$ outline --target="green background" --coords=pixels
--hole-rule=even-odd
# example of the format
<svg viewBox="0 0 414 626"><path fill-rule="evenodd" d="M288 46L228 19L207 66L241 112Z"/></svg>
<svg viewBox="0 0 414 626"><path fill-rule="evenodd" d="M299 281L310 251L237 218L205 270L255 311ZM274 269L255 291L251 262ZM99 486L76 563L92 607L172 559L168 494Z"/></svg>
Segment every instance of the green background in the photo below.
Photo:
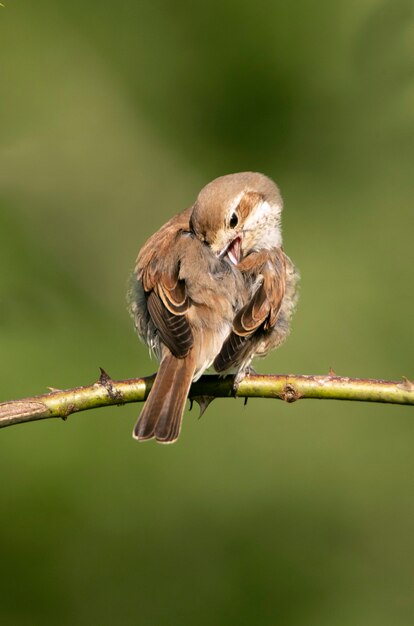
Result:
<svg viewBox="0 0 414 626"><path fill-rule="evenodd" d="M268 1L214 0L205 3L159 0L98 1L2 0L0 26L0 401L44 392L47 386L65 388L94 382L102 365L115 379L151 374L156 366L134 334L125 305L126 282L140 246L168 217L191 203L202 186L217 175L248 169L262 171L278 181L285 199L284 226L286 250L302 271L301 298L289 342L257 366L262 372L327 373L330 366L341 375L395 379L413 376L414 6L411 0ZM195 412L185 415L182 437L175 446L136 443L130 436L139 406L108 408L72 416L66 423L54 419L0 431L0 623L11 626L115 624L164 625L411 625L414 621L414 416L412 408L309 400L290 405L266 400L216 400L200 422Z"/></svg>

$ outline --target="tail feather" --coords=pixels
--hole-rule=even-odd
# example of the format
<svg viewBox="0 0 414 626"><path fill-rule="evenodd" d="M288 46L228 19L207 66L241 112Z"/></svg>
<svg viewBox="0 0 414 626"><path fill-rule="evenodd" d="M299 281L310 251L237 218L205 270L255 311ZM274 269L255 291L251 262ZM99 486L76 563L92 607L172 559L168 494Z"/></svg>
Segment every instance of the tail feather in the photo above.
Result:
<svg viewBox="0 0 414 626"><path fill-rule="evenodd" d="M134 437L139 440L145 440L153 438L160 442L171 443L177 439L180 433L182 417L195 369L194 361L191 353L183 359L176 358L169 352L162 360L154 383L133 433Z"/></svg>

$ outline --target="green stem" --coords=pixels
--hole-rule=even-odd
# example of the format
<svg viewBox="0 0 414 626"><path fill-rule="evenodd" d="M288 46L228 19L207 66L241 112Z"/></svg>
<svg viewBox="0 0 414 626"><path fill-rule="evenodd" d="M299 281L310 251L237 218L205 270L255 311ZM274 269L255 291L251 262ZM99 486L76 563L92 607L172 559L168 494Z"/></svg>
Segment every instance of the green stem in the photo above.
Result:
<svg viewBox="0 0 414 626"><path fill-rule="evenodd" d="M414 384L405 378L401 382L395 381L360 379L332 376L274 375L251 375L242 380L235 391L232 376L222 378L213 375L203 377L191 386L190 397L196 399L203 396L218 397L267 398L279 399L290 402L306 398L362 401L409 405L414 405ZM73 413L99 407L145 401L153 383L154 376L120 381L113 381L102 369L100 379L92 385L65 390L53 390L47 394L0 403L0 428L16 424L51 418L66 418Z"/></svg>

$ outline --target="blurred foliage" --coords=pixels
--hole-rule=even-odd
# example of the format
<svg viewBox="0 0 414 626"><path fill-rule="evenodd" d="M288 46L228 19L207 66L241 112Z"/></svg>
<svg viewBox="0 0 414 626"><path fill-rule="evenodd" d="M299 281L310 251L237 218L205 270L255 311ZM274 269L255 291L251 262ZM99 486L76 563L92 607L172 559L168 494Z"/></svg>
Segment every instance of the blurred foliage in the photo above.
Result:
<svg viewBox="0 0 414 626"><path fill-rule="evenodd" d="M285 198L285 246L302 272L301 300L289 342L257 367L267 372L326 373L331 365L339 374L386 378L413 377L413 306L414 6L411 0L260 2L214 0L204 3L125 0L121 3L41 0L31 3L9 0L0 12L0 399L5 400L42 392L47 385L64 388L91 382L102 365L116 379L149 373L156 368L134 335L125 306L126 281L140 245L166 218L192 202L200 187L217 175L247 169L263 171L277 180ZM139 407L105 409L71 417L67 423L38 423L1 431L1 585L0 622L9 626L41 624L164 624L403 625L414 623L414 503L414 422L410 408L306 401L289 407L279 402L250 401L245 409L241 402L217 400L201 420L186 414L181 440L174 446L139 445L129 437Z"/></svg>

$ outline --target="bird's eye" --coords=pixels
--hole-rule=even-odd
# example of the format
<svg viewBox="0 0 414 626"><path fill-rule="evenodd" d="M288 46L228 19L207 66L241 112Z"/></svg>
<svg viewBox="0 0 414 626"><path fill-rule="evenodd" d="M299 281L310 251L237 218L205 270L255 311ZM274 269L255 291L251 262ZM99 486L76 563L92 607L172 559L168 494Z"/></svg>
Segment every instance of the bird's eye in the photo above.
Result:
<svg viewBox="0 0 414 626"><path fill-rule="evenodd" d="M238 222L238 217L236 213L233 213L231 216L229 224L230 228L234 228L237 226Z"/></svg>

